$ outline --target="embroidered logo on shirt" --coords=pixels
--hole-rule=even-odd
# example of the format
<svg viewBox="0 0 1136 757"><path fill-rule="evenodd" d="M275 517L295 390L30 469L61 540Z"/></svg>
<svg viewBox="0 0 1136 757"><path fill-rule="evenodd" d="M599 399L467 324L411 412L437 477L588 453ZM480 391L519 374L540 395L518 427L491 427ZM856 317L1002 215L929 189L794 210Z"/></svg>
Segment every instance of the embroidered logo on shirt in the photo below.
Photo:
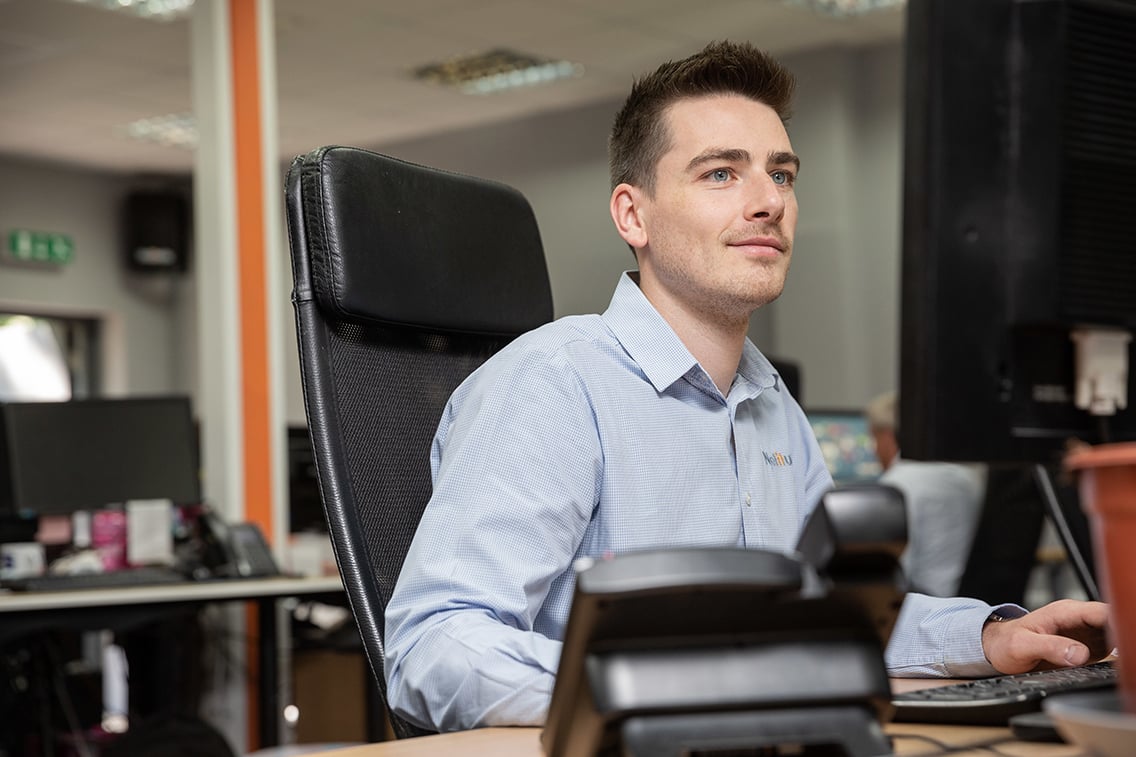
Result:
<svg viewBox="0 0 1136 757"><path fill-rule="evenodd" d="M769 465L779 467L792 465L792 456L777 452L770 453L762 451L762 453L765 460Z"/></svg>

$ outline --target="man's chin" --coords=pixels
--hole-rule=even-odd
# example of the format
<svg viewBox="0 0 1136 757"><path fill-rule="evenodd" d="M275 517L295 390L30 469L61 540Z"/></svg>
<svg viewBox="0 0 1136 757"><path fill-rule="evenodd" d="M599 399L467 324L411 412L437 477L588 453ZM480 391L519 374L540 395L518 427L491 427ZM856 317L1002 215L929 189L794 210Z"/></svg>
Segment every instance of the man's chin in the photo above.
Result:
<svg viewBox="0 0 1136 757"><path fill-rule="evenodd" d="M748 301L750 306L751 312L772 302L780 297L784 289L785 280L782 276L779 281L766 281L755 284L748 294Z"/></svg>

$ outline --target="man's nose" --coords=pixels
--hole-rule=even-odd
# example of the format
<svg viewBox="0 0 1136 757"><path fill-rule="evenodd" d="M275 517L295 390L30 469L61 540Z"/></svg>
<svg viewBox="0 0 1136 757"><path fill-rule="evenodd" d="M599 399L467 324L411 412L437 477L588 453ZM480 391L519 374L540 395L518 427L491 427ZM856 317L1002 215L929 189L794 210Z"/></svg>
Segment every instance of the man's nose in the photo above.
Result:
<svg viewBox="0 0 1136 757"><path fill-rule="evenodd" d="M786 208L785 187L774 182L773 178L767 174L762 174L763 177L752 183L745 212L747 219L779 221L783 215Z"/></svg>

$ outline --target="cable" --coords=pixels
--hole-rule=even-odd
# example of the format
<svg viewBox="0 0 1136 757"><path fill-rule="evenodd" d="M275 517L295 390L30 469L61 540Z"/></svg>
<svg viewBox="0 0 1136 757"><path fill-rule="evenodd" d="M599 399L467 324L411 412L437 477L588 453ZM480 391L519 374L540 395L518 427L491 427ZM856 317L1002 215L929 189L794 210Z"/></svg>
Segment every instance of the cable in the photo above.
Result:
<svg viewBox="0 0 1136 757"><path fill-rule="evenodd" d="M940 750L940 754L951 754L978 750L987 751L1001 755L1008 754L996 748L1001 745L1018 742L1014 737L1000 737L982 741L963 744L953 745L931 737L920 734L906 733L895 733L889 734L892 739L909 739L927 743Z"/></svg>
<svg viewBox="0 0 1136 757"><path fill-rule="evenodd" d="M1041 464L1035 464L1033 468L1034 477L1045 505L1046 512L1054 526L1065 549L1066 553L1083 588L1090 599L1100 601L1101 595L1088 564L1074 537L1067 519L1055 492L1048 470Z"/></svg>

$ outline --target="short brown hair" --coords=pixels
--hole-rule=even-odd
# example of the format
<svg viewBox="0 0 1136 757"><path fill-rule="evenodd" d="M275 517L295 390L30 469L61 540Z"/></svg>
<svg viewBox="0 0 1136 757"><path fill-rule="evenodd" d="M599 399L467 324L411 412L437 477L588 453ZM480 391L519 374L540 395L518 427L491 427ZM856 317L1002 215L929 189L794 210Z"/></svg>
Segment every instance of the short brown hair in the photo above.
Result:
<svg viewBox="0 0 1136 757"><path fill-rule="evenodd" d="M612 188L622 183L640 186L653 194L656 167L671 141L662 115L670 104L684 98L718 94L738 94L763 103L773 109L784 123L789 117L795 83L792 73L768 54L747 43L720 41L708 45L698 53L678 61L670 61L634 83L630 94L616 117L609 139L609 160Z"/></svg>

